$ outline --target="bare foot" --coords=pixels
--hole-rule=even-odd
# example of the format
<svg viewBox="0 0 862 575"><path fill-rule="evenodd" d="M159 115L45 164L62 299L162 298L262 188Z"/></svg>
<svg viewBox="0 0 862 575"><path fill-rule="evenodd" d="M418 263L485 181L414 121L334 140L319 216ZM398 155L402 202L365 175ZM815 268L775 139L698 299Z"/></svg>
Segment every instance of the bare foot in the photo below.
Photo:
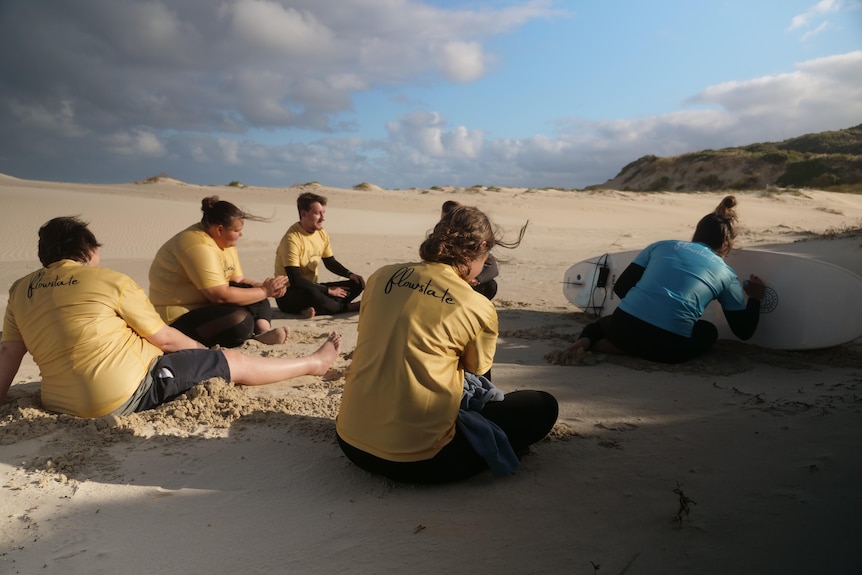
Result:
<svg viewBox="0 0 862 575"><path fill-rule="evenodd" d="M574 343L565 350L567 352L574 352L578 350L582 349L586 352L590 347L590 339L583 337L580 338Z"/></svg>
<svg viewBox="0 0 862 575"><path fill-rule="evenodd" d="M289 338L290 332L288 327L277 327L258 335L253 338L262 343L269 345L277 345L285 343Z"/></svg>
<svg viewBox="0 0 862 575"><path fill-rule="evenodd" d="M342 335L336 332L332 332L322 346L316 351L308 356L308 359L312 360L317 364L309 372L310 375L316 375L320 376L325 375L331 365L338 357L340 353L342 340Z"/></svg>
<svg viewBox="0 0 862 575"><path fill-rule="evenodd" d="M304 319L311 319L315 317L316 313L316 311L314 307L308 307L310 308L301 309L300 314Z"/></svg>

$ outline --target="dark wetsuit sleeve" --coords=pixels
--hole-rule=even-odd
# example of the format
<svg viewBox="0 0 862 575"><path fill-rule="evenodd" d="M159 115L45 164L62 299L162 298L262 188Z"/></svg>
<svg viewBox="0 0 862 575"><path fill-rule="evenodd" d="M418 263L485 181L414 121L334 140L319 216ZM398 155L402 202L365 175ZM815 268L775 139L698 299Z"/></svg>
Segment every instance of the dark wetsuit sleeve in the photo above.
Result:
<svg viewBox="0 0 862 575"><path fill-rule="evenodd" d="M479 273L475 279L480 284L484 283L498 276L499 272L497 261L493 256L489 256L489 257L484 265L483 270Z"/></svg>
<svg viewBox="0 0 862 575"><path fill-rule="evenodd" d="M327 258L323 258L323 263L327 270L337 275L343 277L348 278L351 272L344 266L336 260L334 256L332 256Z"/></svg>
<svg viewBox="0 0 862 575"><path fill-rule="evenodd" d="M317 284L303 277L298 266L285 266L285 272L288 278L290 287L297 288L308 291L327 291L328 287Z"/></svg>
<svg viewBox="0 0 862 575"><path fill-rule="evenodd" d="M736 336L742 340L748 340L753 336L759 323L760 311L760 301L757 299L749 298L745 309L738 311L724 311L725 317L731 330Z"/></svg>
<svg viewBox="0 0 862 575"><path fill-rule="evenodd" d="M640 279L645 271L645 267L632 263L621 274L614 285L613 290L620 298L624 298L627 293Z"/></svg>

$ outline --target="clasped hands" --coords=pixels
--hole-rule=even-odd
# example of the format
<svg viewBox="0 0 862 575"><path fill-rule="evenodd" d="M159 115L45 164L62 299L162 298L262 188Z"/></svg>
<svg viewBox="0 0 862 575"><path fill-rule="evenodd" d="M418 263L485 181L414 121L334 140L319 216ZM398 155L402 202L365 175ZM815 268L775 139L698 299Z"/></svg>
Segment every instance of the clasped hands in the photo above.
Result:
<svg viewBox="0 0 862 575"><path fill-rule="evenodd" d="M287 276L276 276L267 278L262 282L260 287L264 289L268 297L273 297L277 298L282 296L285 294L288 282Z"/></svg>

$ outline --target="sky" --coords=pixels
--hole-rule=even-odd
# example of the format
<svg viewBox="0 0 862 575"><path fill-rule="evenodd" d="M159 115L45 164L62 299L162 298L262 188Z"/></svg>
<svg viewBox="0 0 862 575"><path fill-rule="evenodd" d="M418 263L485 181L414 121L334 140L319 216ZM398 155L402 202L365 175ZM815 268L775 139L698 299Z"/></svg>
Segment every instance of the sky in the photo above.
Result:
<svg viewBox="0 0 862 575"><path fill-rule="evenodd" d="M1 0L0 5L0 173L26 179L90 183L128 183L164 173L185 182L209 185L231 183L277 187L313 182L347 188L365 182L392 189L454 185L580 188L610 180L629 162L647 154L663 156L771 141L862 124L862 0L508 0L486 1L438 0Z"/></svg>

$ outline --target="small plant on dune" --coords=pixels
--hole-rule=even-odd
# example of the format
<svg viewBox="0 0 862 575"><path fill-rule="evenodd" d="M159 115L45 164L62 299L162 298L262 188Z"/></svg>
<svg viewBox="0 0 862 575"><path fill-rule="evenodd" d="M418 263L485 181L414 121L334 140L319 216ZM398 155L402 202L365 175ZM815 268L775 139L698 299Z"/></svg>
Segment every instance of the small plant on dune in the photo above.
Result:
<svg viewBox="0 0 862 575"><path fill-rule="evenodd" d="M165 172L160 173L160 174L141 180L135 183L142 184L146 184L157 183L162 180L172 178Z"/></svg>
<svg viewBox="0 0 862 575"><path fill-rule="evenodd" d="M835 227L831 227L825 230L820 236L824 238L854 237L862 234L862 222L856 225L845 224Z"/></svg>
<svg viewBox="0 0 862 575"><path fill-rule="evenodd" d="M227 185L230 187L236 187L241 188L245 187L241 182L237 181L232 181Z"/></svg>

